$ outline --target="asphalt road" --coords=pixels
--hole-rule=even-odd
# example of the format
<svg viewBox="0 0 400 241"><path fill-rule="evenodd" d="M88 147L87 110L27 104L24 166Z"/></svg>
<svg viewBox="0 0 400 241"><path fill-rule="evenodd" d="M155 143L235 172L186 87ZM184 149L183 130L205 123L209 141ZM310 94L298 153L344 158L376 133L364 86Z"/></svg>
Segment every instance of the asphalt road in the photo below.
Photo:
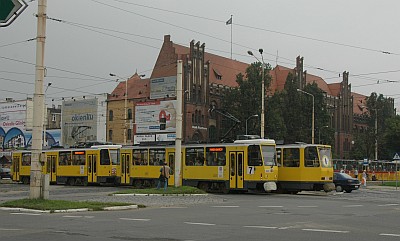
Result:
<svg viewBox="0 0 400 241"><path fill-rule="evenodd" d="M296 195L265 194L261 195L248 194L210 195L198 197L114 197L106 195L120 188L108 187L77 187L51 186L50 197L56 199L87 200L118 200L136 203L151 204L146 208L137 210L47 214L0 211L0 240L102 240L283 240L400 240L400 191L370 187L350 193L339 193L307 192ZM27 195L27 186L12 184L8 185L0 184L0 200L11 199L13 195L19 197Z"/></svg>

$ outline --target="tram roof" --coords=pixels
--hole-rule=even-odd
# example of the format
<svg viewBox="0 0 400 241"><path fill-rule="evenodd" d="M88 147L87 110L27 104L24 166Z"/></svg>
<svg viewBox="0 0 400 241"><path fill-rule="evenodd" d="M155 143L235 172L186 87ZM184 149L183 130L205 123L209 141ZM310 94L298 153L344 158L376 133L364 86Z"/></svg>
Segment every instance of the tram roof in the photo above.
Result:
<svg viewBox="0 0 400 241"><path fill-rule="evenodd" d="M307 143L297 142L298 143L286 144L277 144L277 147L288 148L294 148L294 147L298 148L315 147L327 147L331 148L331 146L330 145L322 144L311 144Z"/></svg>

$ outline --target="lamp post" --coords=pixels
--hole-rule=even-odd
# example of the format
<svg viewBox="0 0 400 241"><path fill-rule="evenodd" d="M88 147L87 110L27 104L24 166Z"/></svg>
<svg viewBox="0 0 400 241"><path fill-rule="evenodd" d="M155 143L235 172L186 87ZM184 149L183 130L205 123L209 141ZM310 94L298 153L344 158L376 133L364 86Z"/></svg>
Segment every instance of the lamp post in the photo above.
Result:
<svg viewBox="0 0 400 241"><path fill-rule="evenodd" d="M326 125L327 126L323 126L319 128L319 144L321 144L321 130L324 128L330 127Z"/></svg>
<svg viewBox="0 0 400 241"><path fill-rule="evenodd" d="M264 105L265 93L264 72L265 64L263 58L263 49L259 49L259 52L261 56L261 61L251 52L253 51L248 51L247 53L255 58L257 61L262 63L262 98L261 103L262 101L261 114L261 138L264 139L264 135L265 115L265 109Z"/></svg>
<svg viewBox="0 0 400 241"><path fill-rule="evenodd" d="M247 136L248 132L248 127L247 129L248 125L247 124L249 119L253 117L258 117L258 114L254 114L256 115L253 115L247 118L245 124L246 122L246 132L245 132Z"/></svg>
<svg viewBox="0 0 400 241"><path fill-rule="evenodd" d="M46 146L47 146L46 139L46 128L48 123L47 114L47 110L45 102L44 104L44 113L43 117L44 115L43 126L43 147ZM46 87L45 92L44 96L45 95L46 95L48 89L52 84L52 82L49 82Z"/></svg>
<svg viewBox="0 0 400 241"><path fill-rule="evenodd" d="M308 92L304 91L300 89L297 89L297 91L311 96L312 98L312 143L313 145L315 141L313 140L315 139L314 136L314 121L315 123L314 118L314 95Z"/></svg>

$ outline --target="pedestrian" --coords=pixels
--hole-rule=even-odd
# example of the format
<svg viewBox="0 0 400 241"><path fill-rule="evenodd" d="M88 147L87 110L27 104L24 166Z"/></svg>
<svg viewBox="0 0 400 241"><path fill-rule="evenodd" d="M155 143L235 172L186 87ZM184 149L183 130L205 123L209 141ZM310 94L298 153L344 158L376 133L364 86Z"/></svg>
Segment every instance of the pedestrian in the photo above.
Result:
<svg viewBox="0 0 400 241"><path fill-rule="evenodd" d="M355 167L354 174L355 178L359 179L358 178L358 171L357 167Z"/></svg>
<svg viewBox="0 0 400 241"><path fill-rule="evenodd" d="M168 190L167 189L169 176L170 176L170 167L166 165L168 164L165 161L160 169L160 174L157 186L157 190L158 189L161 187L161 183L164 183L164 191Z"/></svg>
<svg viewBox="0 0 400 241"><path fill-rule="evenodd" d="M367 185L367 174L365 170L364 170L362 174L362 182L364 187L368 186Z"/></svg>

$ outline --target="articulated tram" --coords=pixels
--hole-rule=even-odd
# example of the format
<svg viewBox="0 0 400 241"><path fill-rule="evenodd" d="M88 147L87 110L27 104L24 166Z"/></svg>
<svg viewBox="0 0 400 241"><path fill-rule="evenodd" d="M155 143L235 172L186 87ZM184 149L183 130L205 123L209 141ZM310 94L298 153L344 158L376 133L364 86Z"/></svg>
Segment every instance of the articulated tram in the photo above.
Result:
<svg viewBox="0 0 400 241"><path fill-rule="evenodd" d="M274 140L264 139L256 139L252 140L240 140L233 143L203 144L183 145L181 155L181 174L175 173L175 146L169 146L118 146L100 146L89 148L50 150L42 151L45 158L45 163L42 170L43 174L50 174L51 183L75 185L85 185L95 183L112 183L116 185L132 185L138 187L151 187L156 185L160 174L160 168L164 163L171 167L169 185L174 185L175 175L180 175L179 179L182 185L197 187L207 191L214 190L224 192L228 192L232 190L241 191L257 190L262 191L271 191L276 190L276 183L278 176L278 170L276 160L276 146ZM31 151L18 151L13 153L13 180L25 183L29 183Z"/></svg>
<svg viewBox="0 0 400 241"><path fill-rule="evenodd" d="M65 149L59 149L43 150L41 159L44 160L42 170L42 174L49 174L50 183L57 184L63 184L74 185L79 184L83 185L99 183L113 183L117 184L121 181L118 172L120 168L120 145L105 145L103 146L92 146L91 148ZM13 152L12 159L12 180L28 184L30 181L31 151L25 150Z"/></svg>
<svg viewBox="0 0 400 241"><path fill-rule="evenodd" d="M327 145L316 144L296 143L297 144L277 145L278 166L278 192L289 193L296 193L302 191L318 191L323 190L327 192L335 190L335 186L333 182L333 170L331 150L331 146Z"/></svg>

